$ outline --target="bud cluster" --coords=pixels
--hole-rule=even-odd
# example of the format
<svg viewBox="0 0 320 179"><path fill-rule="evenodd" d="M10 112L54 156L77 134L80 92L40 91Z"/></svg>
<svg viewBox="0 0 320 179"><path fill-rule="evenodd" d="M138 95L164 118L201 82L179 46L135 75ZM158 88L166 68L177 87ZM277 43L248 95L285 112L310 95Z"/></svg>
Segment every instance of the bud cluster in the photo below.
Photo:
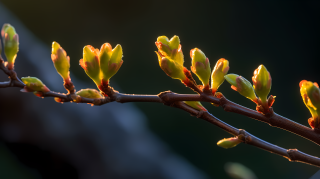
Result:
<svg viewBox="0 0 320 179"><path fill-rule="evenodd" d="M170 40L165 36L160 36L155 43L158 49L158 53L156 50L156 53L158 57L159 64L162 70L169 76L174 79L180 79L181 81L185 81L188 79L187 78L184 72L184 67L183 65L184 61L184 57L181 48L180 40L178 36L173 36Z"/></svg>
<svg viewBox="0 0 320 179"><path fill-rule="evenodd" d="M111 46L109 43L104 43L101 47L100 51L96 49L90 45L85 46L83 50L83 59L80 60L80 66L84 69L86 73L96 84L101 90L102 86L103 85L108 84L110 78L117 73L123 62L122 58L123 54L121 45L118 44L113 50Z"/></svg>
<svg viewBox="0 0 320 179"><path fill-rule="evenodd" d="M218 60L211 74L211 71L210 64L209 60L201 50L197 48L195 48L190 51L190 55L192 60L192 67L191 65L192 72L196 74L202 83L204 87L204 89L208 89L210 88L209 84L210 78L210 73L211 75L211 83L212 93L215 94L215 93L219 87L224 81L224 77L227 73L229 69L229 63L227 59L222 58Z"/></svg>
<svg viewBox="0 0 320 179"><path fill-rule="evenodd" d="M266 114L270 112L269 108L273 105L275 96L270 95L268 99L268 97L271 87L271 78L270 74L267 70L264 65L260 65L254 72L254 76L252 77L253 85L246 79L243 77L235 74L231 74L225 75L225 79L232 85L231 88L238 92L242 95L251 100L257 104L257 111L261 113Z"/></svg>
<svg viewBox="0 0 320 179"><path fill-rule="evenodd" d="M165 36L159 36L155 43L158 49L156 53L158 57L159 64L162 70L169 76L174 79L179 79L188 86L194 89L194 88L190 86L196 86L195 82L191 76L191 73L183 65L184 61L184 57L181 48L180 40L178 36L173 36L170 40ZM209 60L199 48L195 48L190 51L190 55L192 62L191 71L199 78L203 85L198 88L208 91L210 88L209 82L210 80L210 73L211 75L211 83L212 93L214 94L225 79L223 78L227 73L229 69L229 62L225 59L221 58L216 64L213 71L211 72L210 64Z"/></svg>

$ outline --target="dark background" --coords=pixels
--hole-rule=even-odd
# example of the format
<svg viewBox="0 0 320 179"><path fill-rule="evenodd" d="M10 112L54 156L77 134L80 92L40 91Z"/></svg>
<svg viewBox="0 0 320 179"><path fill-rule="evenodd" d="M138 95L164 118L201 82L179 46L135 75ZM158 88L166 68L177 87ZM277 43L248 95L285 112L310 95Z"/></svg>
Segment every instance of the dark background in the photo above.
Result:
<svg viewBox="0 0 320 179"><path fill-rule="evenodd" d="M272 89L270 94L277 96L274 106L274 111L304 125L308 125L307 119L311 116L301 100L298 83L304 79L319 82L319 12L320 5L319 1L208 1L198 0L156 1L152 0L76 1L57 0L53 1L42 1L38 0L28 1L0 0L10 10L39 38L47 44L49 56L52 41L57 41L67 52L71 59L71 71L79 78L90 81L79 65L79 61L82 57L82 48L89 44L98 49L104 42L109 42L113 47L117 44L121 44L124 52L124 62L118 73L111 80L111 86L114 81L125 93L148 94L157 94L162 91L169 90L179 93L193 93L179 82L168 77L159 67L155 52L156 48L154 43L159 35L165 35L171 38L174 34L180 37L183 51L185 56L185 67L191 66L189 50L196 47L200 48L210 60L212 68L219 58L227 58L230 63L229 73L235 73L243 76L250 81L254 71L261 63L266 66L272 77ZM227 178L224 169L225 162L239 162L253 170L259 178L310 178L319 168L303 164L290 162L286 159L248 145L241 144L235 148L226 150L217 146L216 142L231 135L216 127L189 115L185 112L158 104L135 103L148 117L148 126L176 152L183 156L194 165L212 177L221 178ZM298 136L255 120L235 114L225 112L220 108L204 104L213 115L238 128L244 129L262 139L285 148L295 148L312 155L319 156L319 146ZM229 99L250 108L255 108L254 104L231 89L229 84L225 83L218 89Z"/></svg>

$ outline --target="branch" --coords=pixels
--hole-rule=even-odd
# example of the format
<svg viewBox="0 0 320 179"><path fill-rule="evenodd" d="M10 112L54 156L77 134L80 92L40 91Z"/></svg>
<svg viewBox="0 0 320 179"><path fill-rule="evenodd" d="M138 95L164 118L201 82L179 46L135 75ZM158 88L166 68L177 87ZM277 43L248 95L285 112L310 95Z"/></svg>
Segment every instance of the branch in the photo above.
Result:
<svg viewBox="0 0 320 179"><path fill-rule="evenodd" d="M182 101L204 101L213 103L222 106L225 111L233 112L253 118L268 123L273 126L281 128L297 134L310 140L320 145L320 141L319 134L315 131L300 124L294 122L277 114L272 113L268 116L265 116L253 110L244 107L228 100L223 96L219 98L213 96L208 93L192 94L177 94L170 91L160 93L159 95L146 95L124 94L118 92L109 86L106 91L107 96L105 98L93 99L81 97L75 94L74 87L71 81L69 84L63 84L69 93L67 94L50 91L45 93L39 91L38 94L42 97L56 97L60 99L60 102L70 102L74 101L78 103L89 103L95 105L101 105L115 101L120 103L133 102L153 102L162 103L166 105L184 110L192 115L207 121L219 127L229 133L237 137L244 143L255 146L264 150L277 154L286 158L290 161L296 162L300 162L320 167L320 159L316 157L303 153L296 149L285 149L262 140L254 136L242 129L238 129L220 120L208 112L203 111L199 111L183 103ZM17 76L16 72L13 70L8 70L3 60L0 55L0 69L4 71L9 77L11 81L0 83L0 88L15 87L23 88L25 85Z"/></svg>
<svg viewBox="0 0 320 179"><path fill-rule="evenodd" d="M1 82L0 84L0 88L11 87L18 87L23 88L25 86L23 82L18 78L16 72L13 70L8 70L7 66L6 68L6 63L4 61L1 56L1 53L0 55L0 69L5 72L4 73L8 75L10 79L10 81L6 82Z"/></svg>
<svg viewBox="0 0 320 179"><path fill-rule="evenodd" d="M289 161L294 162L299 162L308 164L320 167L320 159L316 157L306 154L296 149L286 149L269 143L258 138L242 129L238 129L220 120L211 114L207 112L203 111L199 111L191 107L180 101L173 103L173 106L181 109L191 114L192 115L207 121L217 126L242 140L242 142L251 145L287 158Z"/></svg>

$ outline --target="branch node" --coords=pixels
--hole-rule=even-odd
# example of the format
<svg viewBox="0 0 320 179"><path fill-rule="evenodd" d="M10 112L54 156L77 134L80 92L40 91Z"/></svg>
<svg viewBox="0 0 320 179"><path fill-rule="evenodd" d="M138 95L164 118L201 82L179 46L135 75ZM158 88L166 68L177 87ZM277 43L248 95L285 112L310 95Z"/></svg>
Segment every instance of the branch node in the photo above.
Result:
<svg viewBox="0 0 320 179"><path fill-rule="evenodd" d="M243 129L239 129L239 133L238 138L244 142L245 143L250 143L252 140L251 136Z"/></svg>
<svg viewBox="0 0 320 179"><path fill-rule="evenodd" d="M200 110L197 114L196 116L197 118L201 118L206 111L204 111Z"/></svg>
<svg viewBox="0 0 320 179"><path fill-rule="evenodd" d="M297 151L298 153L298 150L296 149L288 149L287 152L289 157L289 161L290 161L294 162L296 159L296 155L295 155Z"/></svg>
<svg viewBox="0 0 320 179"><path fill-rule="evenodd" d="M173 92L169 90L170 91L165 91L158 94L159 98L161 98L161 101L162 99L164 105L171 106L173 106L175 101L172 100L170 96L170 94L176 94L174 93Z"/></svg>
<svg viewBox="0 0 320 179"><path fill-rule="evenodd" d="M68 80L64 80L64 84L63 84L65 88L68 92L68 94L74 94L75 92L75 87L72 82L73 81Z"/></svg>
<svg viewBox="0 0 320 179"><path fill-rule="evenodd" d="M220 106L222 106L222 108L226 111L232 111L232 107L226 104L228 104L228 101L222 94L221 92L218 96L215 96L220 99ZM220 95L221 93L221 97Z"/></svg>
<svg viewBox="0 0 320 179"><path fill-rule="evenodd" d="M71 101L78 103L81 101L81 97L73 93L69 94L68 97L70 97L72 100ZM79 97L80 97L80 98L79 99Z"/></svg>
<svg viewBox="0 0 320 179"><path fill-rule="evenodd" d="M237 136L238 138L239 139L245 143L245 136L242 134L240 134Z"/></svg>
<svg viewBox="0 0 320 179"><path fill-rule="evenodd" d="M268 111L265 115L267 118L271 118L274 114L273 108L271 106Z"/></svg>
<svg viewBox="0 0 320 179"><path fill-rule="evenodd" d="M204 94L208 95L212 95L212 89L204 87L202 91L203 91Z"/></svg>
<svg viewBox="0 0 320 179"><path fill-rule="evenodd" d="M103 99L94 99L92 104L96 106L98 106L102 105L102 103Z"/></svg>

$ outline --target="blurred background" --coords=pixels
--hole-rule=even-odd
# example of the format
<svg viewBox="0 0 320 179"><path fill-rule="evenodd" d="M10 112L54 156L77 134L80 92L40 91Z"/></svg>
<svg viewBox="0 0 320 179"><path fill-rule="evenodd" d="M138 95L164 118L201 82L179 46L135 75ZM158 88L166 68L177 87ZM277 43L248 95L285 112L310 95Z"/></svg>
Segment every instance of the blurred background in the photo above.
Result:
<svg viewBox="0 0 320 179"><path fill-rule="evenodd" d="M20 38L20 49L16 62L16 70L19 76L37 76L53 91L65 92L62 85L62 79L55 71L50 58L52 41L57 41L66 51L70 58L72 78L78 91L82 88L95 88L94 84L79 65L83 47L89 44L97 48L107 41L114 47L117 43L122 45L124 54L122 67L109 83L121 92L132 94L155 94L167 90L179 93L193 93L178 81L170 78L159 67L154 43L159 35L165 35L170 38L174 35L180 36L186 67L191 65L189 51L196 47L201 49L209 59L213 68L218 58L226 58L230 63L229 73L239 74L250 81L254 71L261 63L266 66L272 77L272 89L270 94L277 96L274 106L275 112L307 126L310 115L301 98L298 83L304 79L319 83L319 36L320 1L237 1L145 0L65 1L61 0L49 1L34 0L30 1L0 0L0 22L13 24ZM217 127L191 116L185 112L159 104L146 103L120 104L113 103L98 107L82 104L57 104L51 98L41 99L29 94L19 93L18 89L1 89L0 148L0 178L108 178L191 178L230 178L223 169L227 162L238 162L250 168L259 179L278 178L309 178L320 169L305 164L290 162L284 158L251 146L243 144L228 150L216 146L218 140L232 136ZM320 157L319 146L296 135L255 120L235 114L226 112L209 104L203 104L212 114L235 127L246 130L257 137L285 148L296 148L303 152ZM231 89L226 82L218 89L229 99L244 106L254 109L255 105L250 101ZM0 79L4 82L8 78L3 74Z"/></svg>

